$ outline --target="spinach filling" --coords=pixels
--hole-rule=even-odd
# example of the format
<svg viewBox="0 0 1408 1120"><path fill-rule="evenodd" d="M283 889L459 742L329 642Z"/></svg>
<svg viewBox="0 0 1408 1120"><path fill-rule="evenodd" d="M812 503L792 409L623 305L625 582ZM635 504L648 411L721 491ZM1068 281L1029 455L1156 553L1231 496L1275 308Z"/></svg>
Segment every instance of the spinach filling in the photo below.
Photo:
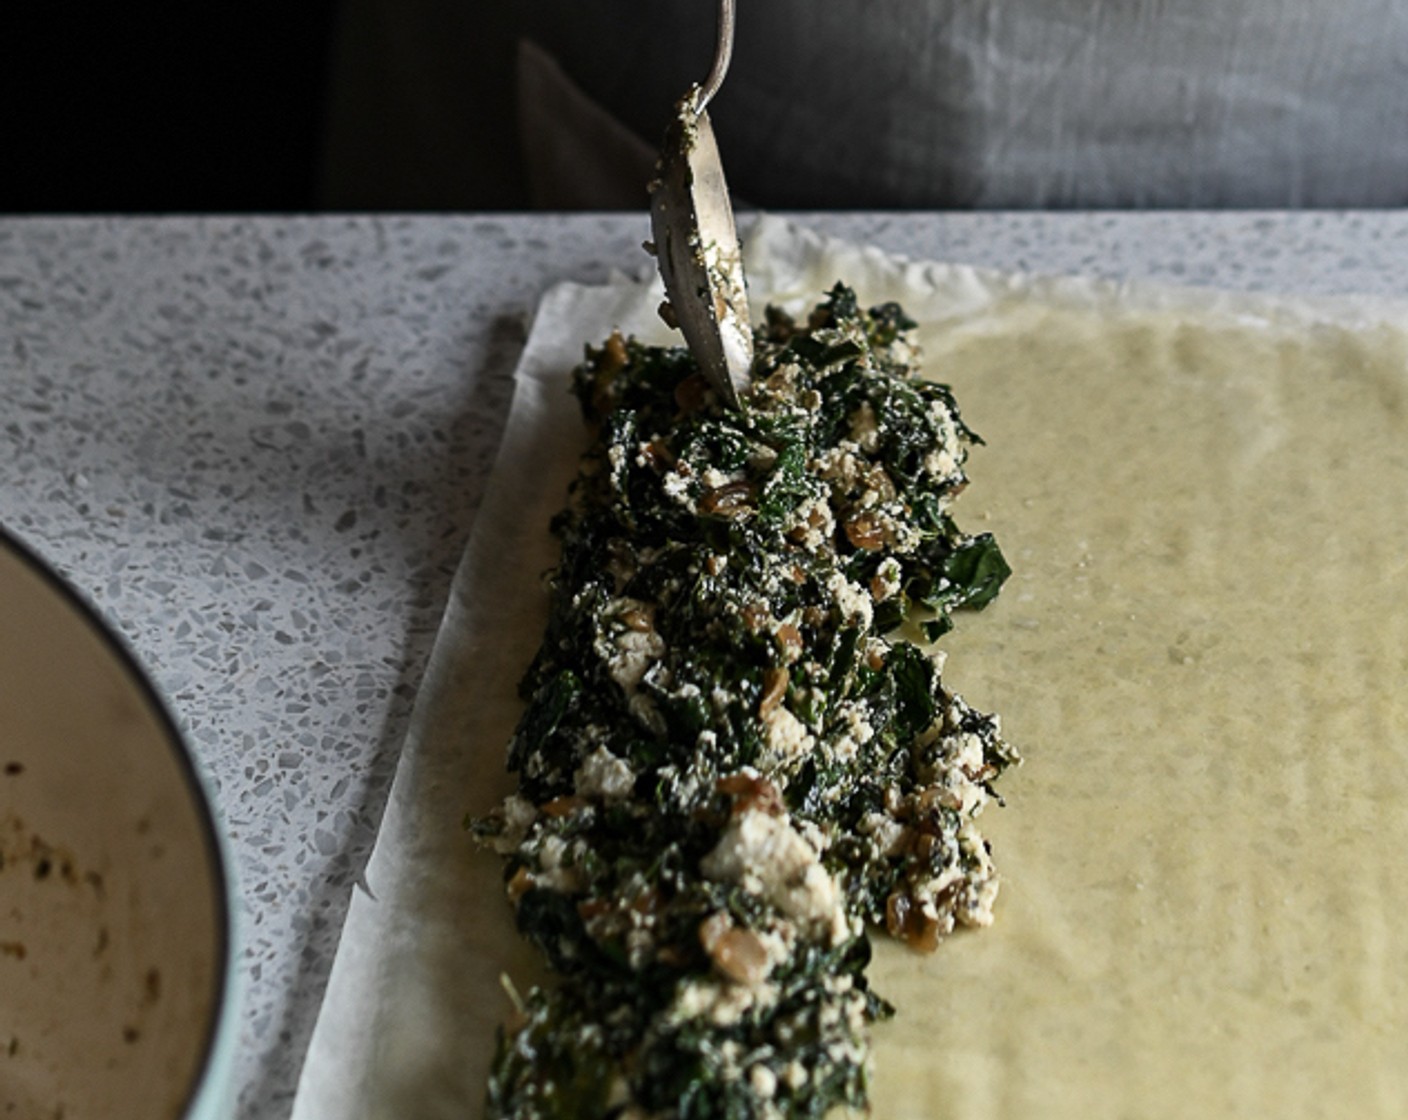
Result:
<svg viewBox="0 0 1408 1120"><path fill-rule="evenodd" d="M474 830L507 857L505 878L520 930L545 954L560 982L531 992L501 1040L488 1091L488 1115L526 1120L593 1116L707 1118L821 1117L837 1105L866 1106L869 1024L891 1010L866 984L870 925L927 950L957 926L988 924L998 879L975 820L1016 752L1001 738L996 717L972 709L942 684L939 659L916 644L941 636L956 609L984 607L1010 572L992 536L962 534L947 510L967 482L962 465L973 441L947 387L918 378L911 322L895 303L862 312L852 291L838 284L803 324L772 308L758 334L753 382L739 412L719 405L685 350L653 348L615 334L574 371L574 390L598 436L553 527L562 543L545 639L520 688L528 704L508 749L520 791Z"/></svg>

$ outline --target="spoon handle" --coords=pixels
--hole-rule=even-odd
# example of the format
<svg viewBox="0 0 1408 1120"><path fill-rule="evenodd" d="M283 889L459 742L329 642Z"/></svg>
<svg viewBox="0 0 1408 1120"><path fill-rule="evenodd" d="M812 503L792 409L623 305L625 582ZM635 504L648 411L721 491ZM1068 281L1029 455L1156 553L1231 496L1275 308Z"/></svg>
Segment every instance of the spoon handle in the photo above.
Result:
<svg viewBox="0 0 1408 1120"><path fill-rule="evenodd" d="M702 112L721 86L726 75L732 56L735 26L735 0L721 0L719 11L716 52L712 67L697 96L696 109Z"/></svg>

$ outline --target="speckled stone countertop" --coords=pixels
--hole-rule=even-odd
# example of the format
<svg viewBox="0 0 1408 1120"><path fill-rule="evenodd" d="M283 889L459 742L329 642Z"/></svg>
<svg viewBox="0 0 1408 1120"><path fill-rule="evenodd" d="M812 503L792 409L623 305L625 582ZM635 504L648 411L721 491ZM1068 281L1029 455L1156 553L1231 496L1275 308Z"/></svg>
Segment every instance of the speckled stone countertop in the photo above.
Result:
<svg viewBox="0 0 1408 1120"><path fill-rule="evenodd" d="M639 246L649 227L641 215L348 218L0 219L0 521L70 578L124 634L153 674L209 774L229 836L243 899L242 954L246 983L237 1074L241 1120L286 1117L348 899L374 838L420 673L496 450L509 399L511 373L536 296L557 279L595 280L648 266ZM1040 272L1078 272L1255 290L1408 296L1408 213L801 215L807 225L910 255Z"/></svg>

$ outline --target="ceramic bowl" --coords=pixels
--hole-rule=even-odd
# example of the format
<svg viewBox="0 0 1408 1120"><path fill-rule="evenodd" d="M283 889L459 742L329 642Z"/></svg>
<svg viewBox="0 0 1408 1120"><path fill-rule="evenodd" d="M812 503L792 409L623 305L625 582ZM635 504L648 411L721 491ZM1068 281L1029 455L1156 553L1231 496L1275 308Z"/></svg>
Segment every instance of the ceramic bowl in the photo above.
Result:
<svg viewBox="0 0 1408 1120"><path fill-rule="evenodd" d="M225 1114L233 1026L230 897L218 830L191 757L160 699L125 646L49 568L10 537L0 532L0 1117L21 1120L210 1120Z"/></svg>

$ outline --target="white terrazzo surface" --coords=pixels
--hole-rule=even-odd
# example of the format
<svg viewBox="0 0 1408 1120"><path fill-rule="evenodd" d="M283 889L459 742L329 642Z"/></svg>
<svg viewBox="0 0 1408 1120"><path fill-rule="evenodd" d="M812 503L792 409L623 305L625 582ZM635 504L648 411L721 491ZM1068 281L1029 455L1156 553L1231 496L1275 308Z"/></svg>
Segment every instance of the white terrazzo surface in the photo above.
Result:
<svg viewBox="0 0 1408 1120"><path fill-rule="evenodd" d="M611 270L644 267L645 213L635 216L0 220L0 523L44 555L115 623L154 675L213 781L243 892L244 1007L238 1068L240 1120L285 1118L348 898L374 837L417 681L496 449L526 318L538 294L556 279L603 280ZM1006 214L809 216L808 224L910 255L1048 272L1082 272L1259 290L1408 296L1408 213Z"/></svg>

